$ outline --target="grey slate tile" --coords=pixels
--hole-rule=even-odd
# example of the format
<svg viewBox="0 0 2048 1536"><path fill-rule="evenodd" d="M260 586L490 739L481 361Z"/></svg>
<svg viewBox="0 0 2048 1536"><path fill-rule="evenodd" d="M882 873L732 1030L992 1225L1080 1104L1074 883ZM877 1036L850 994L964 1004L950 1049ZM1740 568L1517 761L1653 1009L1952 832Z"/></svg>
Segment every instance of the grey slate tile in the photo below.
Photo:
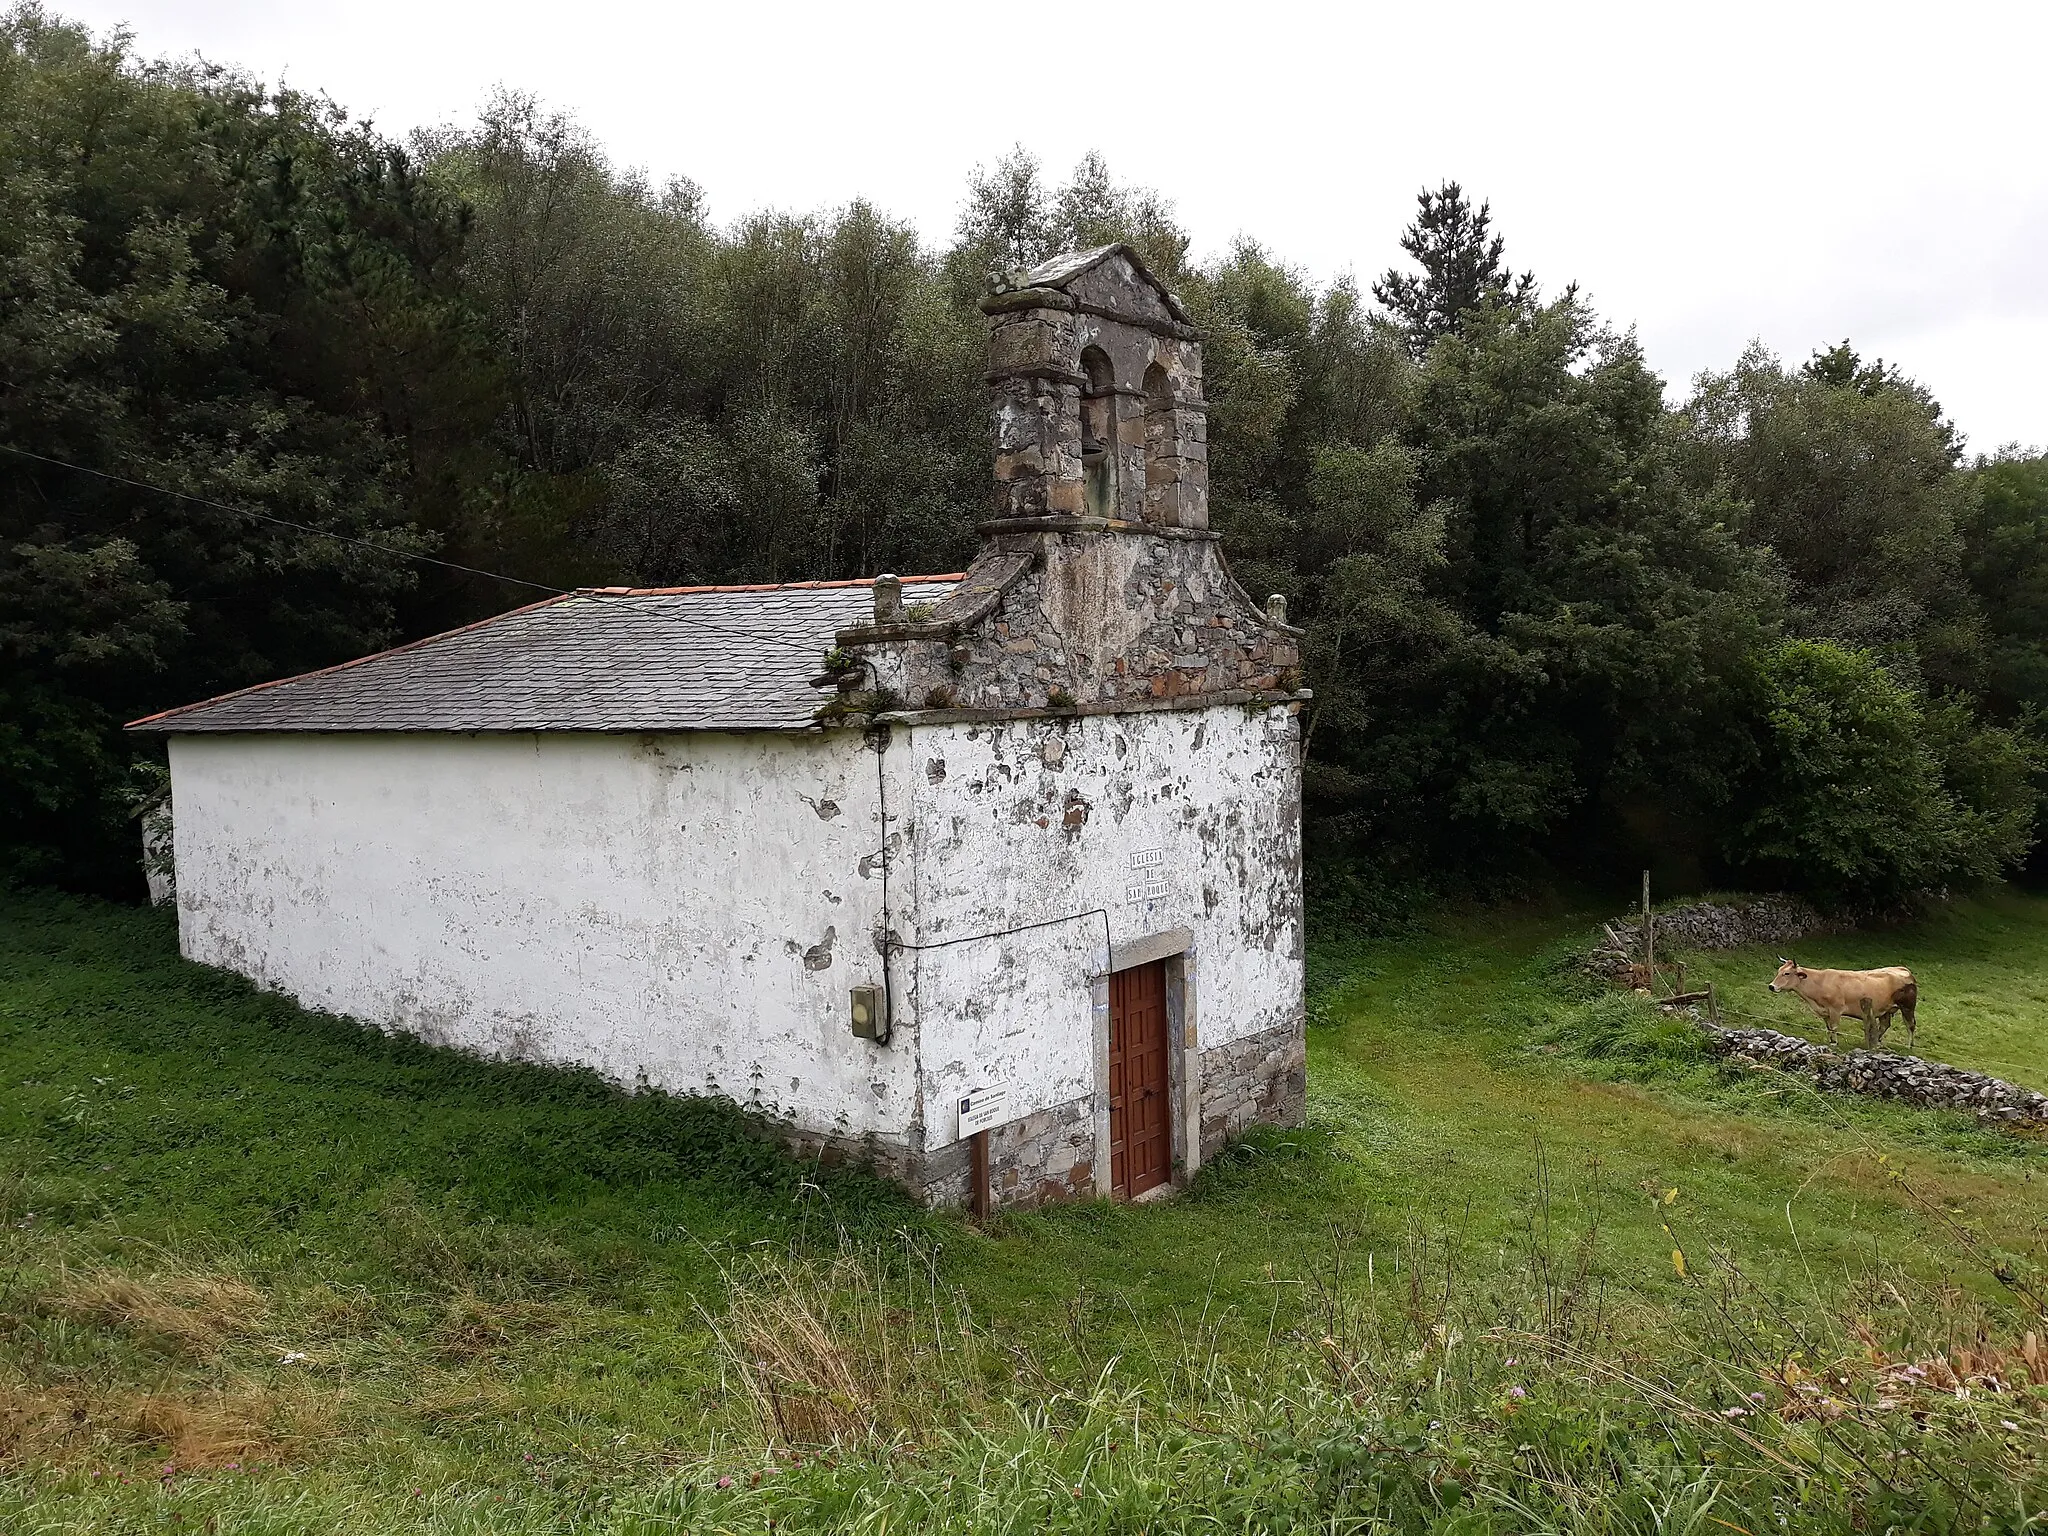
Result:
<svg viewBox="0 0 2048 1536"><path fill-rule="evenodd" d="M330 669L260 685L133 722L129 729L157 733L283 731L593 731L792 730L807 728L824 696L810 686L836 631L872 614L871 584L862 582L768 587L581 591ZM944 598L957 578L904 578L906 596L920 601Z"/></svg>

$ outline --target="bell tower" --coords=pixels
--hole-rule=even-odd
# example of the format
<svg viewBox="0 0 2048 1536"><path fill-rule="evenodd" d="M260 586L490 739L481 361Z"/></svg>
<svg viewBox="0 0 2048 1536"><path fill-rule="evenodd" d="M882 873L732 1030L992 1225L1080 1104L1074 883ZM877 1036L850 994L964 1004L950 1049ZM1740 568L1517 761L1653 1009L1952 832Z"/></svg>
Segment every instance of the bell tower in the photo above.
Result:
<svg viewBox="0 0 2048 1536"><path fill-rule="evenodd" d="M1131 247L1119 244L1064 255L1000 279L980 307L991 318L991 384L996 484L993 515L998 524L1050 518L1204 531L1208 525L1208 473L1200 340L1179 300L1150 274Z"/></svg>
<svg viewBox="0 0 2048 1536"><path fill-rule="evenodd" d="M1286 624L1283 607L1261 608L1236 584L1209 524L1207 442L1200 341L1183 308L1127 245L1063 255L1000 280L981 306L990 319L995 491L977 558L951 593L913 618L886 581L877 582L874 620L838 632L838 648L860 661L823 677L846 697L827 712L847 719L855 699L967 718L1006 717L1017 712L1104 712L1301 701L1299 632Z"/></svg>

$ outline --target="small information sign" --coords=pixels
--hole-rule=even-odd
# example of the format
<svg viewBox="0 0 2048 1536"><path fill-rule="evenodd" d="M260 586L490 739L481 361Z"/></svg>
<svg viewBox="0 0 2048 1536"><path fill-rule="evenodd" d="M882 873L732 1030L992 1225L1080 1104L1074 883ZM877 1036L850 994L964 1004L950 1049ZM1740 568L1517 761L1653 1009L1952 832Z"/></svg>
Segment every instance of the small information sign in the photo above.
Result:
<svg viewBox="0 0 2048 1536"><path fill-rule="evenodd" d="M1009 1106L1012 1098L1009 1082L997 1082L980 1087L960 1097L958 1134L962 1139L1008 1122L1014 1115Z"/></svg>

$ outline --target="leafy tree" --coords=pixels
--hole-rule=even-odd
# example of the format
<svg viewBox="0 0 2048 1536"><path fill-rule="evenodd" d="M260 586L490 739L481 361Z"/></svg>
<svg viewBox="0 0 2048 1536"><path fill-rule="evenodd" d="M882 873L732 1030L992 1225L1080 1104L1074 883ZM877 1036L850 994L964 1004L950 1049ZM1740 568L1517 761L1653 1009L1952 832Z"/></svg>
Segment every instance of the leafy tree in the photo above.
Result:
<svg viewBox="0 0 2048 1536"><path fill-rule="evenodd" d="M1964 470L1958 438L1924 388L1841 345L1792 371L1754 350L1672 412L1640 348L1567 289L1547 304L1457 183L1424 193L1402 244L1420 272L1385 274L1375 312L1349 280L1320 285L1249 238L1199 263L1168 202L1088 156L1057 185L1021 147L971 179L954 241L940 251L870 204L712 224L696 187L622 172L573 120L506 93L474 125L391 144L330 106L202 66L153 64L29 6L0 20L0 446L101 471L99 477L0 452L0 874L125 889L136 884L132 792L152 778L122 719L494 612L518 594L500 581L405 559L418 551L552 585L775 580L953 568L970 557L987 492L984 282L1068 247L1128 241L1182 297L1204 335L1213 520L1245 585L1290 598L1312 689L1305 782L1312 875L1320 889L1600 873L1650 858L1680 877L1782 879L1847 899L1882 899L2009 870L2027 847L2042 770L2032 734L2048 700L2048 471L2012 453Z"/></svg>
<svg viewBox="0 0 2048 1536"><path fill-rule="evenodd" d="M1732 863L1769 883L1807 887L1838 903L1884 905L1961 880L1993 878L2019 862L2032 840L2032 753L2020 739L1994 727L1981 727L1958 705L1927 708L1874 657L1828 641L1794 640L1758 654L1755 670L1759 691L1761 758L1749 794L1752 808L1727 847Z"/></svg>
<svg viewBox="0 0 2048 1536"><path fill-rule="evenodd" d="M1373 294L1403 328L1414 356L1420 361L1440 337L1460 332L1465 316L1490 300L1513 308L1537 300L1534 274L1511 275L1504 266L1505 238L1492 232L1490 204L1482 203L1474 210L1457 181L1418 194L1418 214L1401 236L1402 249L1423 269L1419 275L1390 268L1373 286Z"/></svg>
<svg viewBox="0 0 2048 1536"><path fill-rule="evenodd" d="M0 640L7 652L0 863L15 874L124 888L135 878L132 837L115 833L130 747L117 732L126 716L372 649L392 636L411 573L405 560L210 506L257 505L278 517L402 548L426 548L408 516L408 501L427 496L449 445L477 424L459 377L473 362L455 288L462 212L421 184L407 159L323 105L201 66L138 66L120 33L101 42L28 6L0 18L0 443L206 499L182 501L10 455L0 455Z"/></svg>
<svg viewBox="0 0 2048 1536"><path fill-rule="evenodd" d="M1693 480L1703 487L1722 482L1748 505L1741 526L1746 541L1771 550L1790 581L1789 623L1798 634L1836 640L1879 656L1907 683L1974 690L1983 677L1983 617L1964 574L1957 521L1966 515L1970 486L1958 470L1959 441L1927 391L1881 363L1866 365L1844 343L1790 372L1761 347L1752 347L1727 375L1703 375L1686 409Z"/></svg>
<svg viewBox="0 0 2048 1536"><path fill-rule="evenodd" d="M1983 611L1987 633L1986 702L2001 719L2048 715L2048 455L2022 455L2014 449L1979 464L1968 474L1968 494L1959 499L1963 574Z"/></svg>
<svg viewBox="0 0 2048 1536"><path fill-rule="evenodd" d="M1744 746L1726 727L1726 703L1747 651L1769 636L1779 599L1764 562L1736 542L1726 498L1699 494L1681 480L1661 402L1661 386L1632 337L1604 330L1574 294L1542 307L1489 302L1467 316L1464 332L1440 339L1421 374L1410 431L1422 457L1421 498L1446 508L1448 541L1442 588L1469 624L1467 638L1418 675L1409 722L1367 749L1368 778L1418 798L1398 819L1435 828L1439 848L1463 861L1520 852L1584 862L1569 849L1614 851L1617 822L1699 820L1725 800Z"/></svg>
<svg viewBox="0 0 2048 1536"><path fill-rule="evenodd" d="M981 297L992 275L1034 265L1060 252L1121 242L1133 245L1154 275L1172 286L1186 274L1190 239L1176 221L1171 203L1152 190L1117 182L1099 152L1086 153L1065 185L1047 186L1040 161L1020 143L989 168L977 167L971 178L947 266L957 302L969 306Z"/></svg>

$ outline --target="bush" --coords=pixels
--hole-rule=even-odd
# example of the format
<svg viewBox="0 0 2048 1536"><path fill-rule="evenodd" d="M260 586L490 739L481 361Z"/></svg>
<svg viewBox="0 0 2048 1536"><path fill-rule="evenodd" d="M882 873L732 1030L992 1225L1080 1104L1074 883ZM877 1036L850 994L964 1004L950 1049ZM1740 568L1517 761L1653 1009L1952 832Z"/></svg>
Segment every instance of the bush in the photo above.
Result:
<svg viewBox="0 0 2048 1536"><path fill-rule="evenodd" d="M1964 882L1993 879L2022 860L2033 839L2035 748L2014 732L1980 724L1960 705L1927 706L1865 652L1825 641L1791 641L1765 652L1756 662L1759 762L1749 787L1751 809L1727 849L1732 862L1761 883L1805 889L1835 904L1888 905Z"/></svg>

